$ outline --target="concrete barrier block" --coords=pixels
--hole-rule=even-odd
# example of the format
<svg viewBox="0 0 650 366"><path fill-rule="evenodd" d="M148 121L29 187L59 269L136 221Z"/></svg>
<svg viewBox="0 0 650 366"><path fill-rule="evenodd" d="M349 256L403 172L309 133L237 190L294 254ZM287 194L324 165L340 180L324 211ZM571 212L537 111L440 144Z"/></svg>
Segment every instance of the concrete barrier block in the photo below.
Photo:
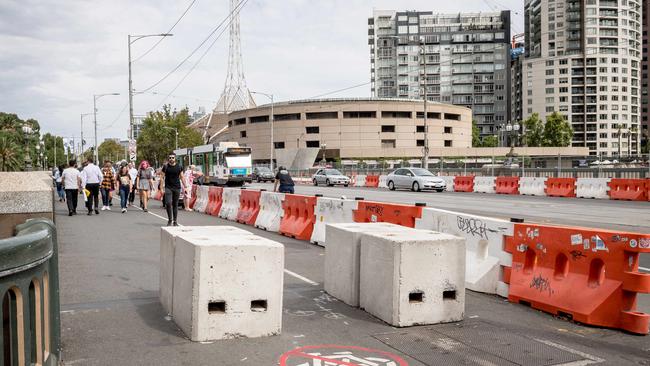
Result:
<svg viewBox="0 0 650 366"><path fill-rule="evenodd" d="M547 177L521 177L519 183L519 191L521 195L546 196L545 190Z"/></svg>
<svg viewBox="0 0 650 366"><path fill-rule="evenodd" d="M236 218L239 211L240 203L241 189L228 188L224 188L222 195L222 204L218 217L232 221L236 221Z"/></svg>
<svg viewBox="0 0 650 366"><path fill-rule="evenodd" d="M411 229L412 230L378 234L374 233L361 235L360 275L360 308L394 326L401 327L459 321L464 318L465 298L465 239L456 236L430 231Z"/></svg>
<svg viewBox="0 0 650 366"><path fill-rule="evenodd" d="M205 341L245 337L258 337L281 334L284 257L284 247L279 243L254 235L225 233L209 237L187 237L180 235L176 237L174 268L173 319L192 341Z"/></svg>
<svg viewBox="0 0 650 366"><path fill-rule="evenodd" d="M234 227L224 226L225 227L207 226L184 226L182 227L165 227L161 228L160 248L159 287L159 294L161 303L167 314L173 314L173 305L172 301L173 297L174 262L176 237L180 235L187 238L193 237L197 238L208 237L219 235L254 235L245 230Z"/></svg>
<svg viewBox="0 0 650 366"><path fill-rule="evenodd" d="M389 223L340 223L338 224L327 224L325 232L326 239L325 254L324 287L326 292L347 304L353 306L359 306L359 285L360 247L361 237L364 233L375 232L391 232L411 230L405 227Z"/></svg>
<svg viewBox="0 0 650 366"><path fill-rule="evenodd" d="M578 178L576 181L576 197L581 198L606 199L610 199L609 194L610 188L609 183L611 180L611 178Z"/></svg>
<svg viewBox="0 0 650 366"><path fill-rule="evenodd" d="M321 246L326 246L326 225L336 223L354 223L354 212L357 208L359 202L354 200L318 197L315 209L316 220L310 241Z"/></svg>

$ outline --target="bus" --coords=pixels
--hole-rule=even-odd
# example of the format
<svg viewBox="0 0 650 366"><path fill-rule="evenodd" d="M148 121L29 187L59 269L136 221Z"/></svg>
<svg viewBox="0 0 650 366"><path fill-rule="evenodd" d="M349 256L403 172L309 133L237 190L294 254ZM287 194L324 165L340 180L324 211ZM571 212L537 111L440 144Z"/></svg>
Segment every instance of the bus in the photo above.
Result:
<svg viewBox="0 0 650 366"><path fill-rule="evenodd" d="M219 142L221 143L203 145L190 148L175 150L178 161L183 163L184 166L194 165L204 173L204 184L223 186L242 186L246 183L252 183L252 167L251 148L239 146L238 142Z"/></svg>

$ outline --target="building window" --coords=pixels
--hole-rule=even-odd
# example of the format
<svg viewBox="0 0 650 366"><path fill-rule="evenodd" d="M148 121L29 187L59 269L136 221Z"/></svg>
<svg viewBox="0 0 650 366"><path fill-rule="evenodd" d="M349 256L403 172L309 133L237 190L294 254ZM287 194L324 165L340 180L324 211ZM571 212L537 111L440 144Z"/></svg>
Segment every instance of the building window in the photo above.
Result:
<svg viewBox="0 0 650 366"><path fill-rule="evenodd" d="M444 115L444 119L447 120L453 120L460 121L461 119L461 118L460 114L456 114L446 113Z"/></svg>
<svg viewBox="0 0 650 366"><path fill-rule="evenodd" d="M444 146L447 147L452 147L452 140L444 140Z"/></svg>
<svg viewBox="0 0 650 366"><path fill-rule="evenodd" d="M295 120L299 120L302 118L301 117L300 113L293 113L291 114L275 114L273 119L275 120L273 121L282 121Z"/></svg>
<svg viewBox="0 0 650 366"><path fill-rule="evenodd" d="M274 145L275 149L284 149L285 147L285 142L281 141L283 142L274 142Z"/></svg>
<svg viewBox="0 0 650 366"><path fill-rule="evenodd" d="M244 131L240 131L240 138L245 138L247 137L247 133L244 129Z"/></svg>
<svg viewBox="0 0 650 366"><path fill-rule="evenodd" d="M444 133L447 134L451 134L452 132L452 127L446 126L444 128Z"/></svg>
<svg viewBox="0 0 650 366"><path fill-rule="evenodd" d="M264 115L262 116L256 116L250 117L250 123L256 123L267 122L269 121L269 117L268 115Z"/></svg>
<svg viewBox="0 0 650 366"><path fill-rule="evenodd" d="M239 125L243 125L246 124L246 118L238 118L240 119L236 119L234 120L234 124L235 126Z"/></svg>
<svg viewBox="0 0 650 366"><path fill-rule="evenodd" d="M381 132L392 133L390 132L395 132L395 125L382 125L381 128Z"/></svg>
<svg viewBox="0 0 650 366"><path fill-rule="evenodd" d="M410 119L412 115L411 112L395 111L382 111L381 113L381 117L384 118L408 118Z"/></svg>
<svg viewBox="0 0 650 366"><path fill-rule="evenodd" d="M441 113L435 112L427 112L427 118L430 119L441 119ZM416 112L416 118L419 119L424 119L424 112Z"/></svg>
<svg viewBox="0 0 650 366"><path fill-rule="evenodd" d="M423 125L420 125L416 126L416 132L419 133L424 133L425 131L425 126Z"/></svg>
<svg viewBox="0 0 650 366"><path fill-rule="evenodd" d="M306 113L306 119L308 120L323 119L337 119L338 117L338 112L314 112L310 113Z"/></svg>
<svg viewBox="0 0 650 366"><path fill-rule="evenodd" d="M416 140L416 146L421 147L425 146L425 141L422 139L418 139L420 140Z"/></svg>
<svg viewBox="0 0 650 366"><path fill-rule="evenodd" d="M316 140L311 140L313 141L306 141L306 147L309 148L320 148L320 141Z"/></svg>
<svg viewBox="0 0 650 366"><path fill-rule="evenodd" d="M395 148L396 144L396 140L392 139L388 140L381 140L381 147L384 148Z"/></svg>
<svg viewBox="0 0 650 366"><path fill-rule="evenodd" d="M376 112L374 111L361 111L357 112L343 112L343 118L376 118Z"/></svg>
<svg viewBox="0 0 650 366"><path fill-rule="evenodd" d="M318 134L319 132L319 126L308 126L310 127L306 127L306 133L309 134Z"/></svg>

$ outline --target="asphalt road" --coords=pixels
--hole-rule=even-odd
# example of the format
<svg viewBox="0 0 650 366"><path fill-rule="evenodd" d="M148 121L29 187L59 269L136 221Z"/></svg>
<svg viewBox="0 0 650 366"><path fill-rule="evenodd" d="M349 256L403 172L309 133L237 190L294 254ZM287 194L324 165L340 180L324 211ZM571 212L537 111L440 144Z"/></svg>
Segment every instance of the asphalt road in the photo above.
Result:
<svg viewBox="0 0 650 366"><path fill-rule="evenodd" d="M378 359L400 357L404 362L399 365L535 365L568 364L647 365L650 358L650 344L647 337L634 336L619 331L583 326L489 295L467 292L465 321L453 324L395 329L360 310L347 306L323 292L324 251L320 247L198 213L181 212L179 222L184 225L233 225L282 243L285 247L284 313L282 335L255 339L236 339L202 344L190 342L163 311L158 299L159 253L160 228L167 220L156 201L148 214L134 209L123 215L116 210L89 217L84 215L68 217L62 204L56 203L56 214L60 251L63 358L66 365L276 365L283 354L302 346L337 345L345 348L322 347L308 352L311 357L289 355L285 364L289 366L344 365L391 365ZM314 359L320 356L346 358L352 362L326 363ZM374 358L374 363L353 360L358 357ZM432 195L436 200L449 195ZM411 196L411 201L420 200L420 196ZM649 311L650 307L641 307L641 311ZM300 187L304 194L310 188Z"/></svg>

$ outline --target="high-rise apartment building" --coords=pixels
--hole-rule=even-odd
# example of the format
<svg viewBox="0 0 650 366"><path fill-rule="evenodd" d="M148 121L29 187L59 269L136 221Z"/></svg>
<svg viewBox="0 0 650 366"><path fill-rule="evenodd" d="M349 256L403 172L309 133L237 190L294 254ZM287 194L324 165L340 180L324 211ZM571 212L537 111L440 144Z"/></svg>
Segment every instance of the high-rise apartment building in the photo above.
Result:
<svg viewBox="0 0 650 366"><path fill-rule="evenodd" d="M371 57L371 86L373 96L383 98L403 98L424 99L426 94L427 100L465 106L471 108L482 135L496 135L498 126L510 122L510 11L486 13L466 13L447 15L424 11L375 11L372 18L368 18L368 34Z"/></svg>
<svg viewBox="0 0 650 366"><path fill-rule="evenodd" d="M542 117L556 111L565 115L574 129L573 146L588 147L591 155L601 154L611 156L636 154L639 149L641 93L641 0L525 0L525 55L522 72L523 106L524 118L536 112Z"/></svg>
<svg viewBox="0 0 650 366"><path fill-rule="evenodd" d="M649 103L650 99L648 85L650 82L650 75L648 69L649 62L648 59L648 41L649 37L648 33L650 30L650 0L643 0L642 11L642 77L641 81L642 87L642 100L641 111L642 129L641 138L646 141L646 144L650 144L650 122Z"/></svg>

